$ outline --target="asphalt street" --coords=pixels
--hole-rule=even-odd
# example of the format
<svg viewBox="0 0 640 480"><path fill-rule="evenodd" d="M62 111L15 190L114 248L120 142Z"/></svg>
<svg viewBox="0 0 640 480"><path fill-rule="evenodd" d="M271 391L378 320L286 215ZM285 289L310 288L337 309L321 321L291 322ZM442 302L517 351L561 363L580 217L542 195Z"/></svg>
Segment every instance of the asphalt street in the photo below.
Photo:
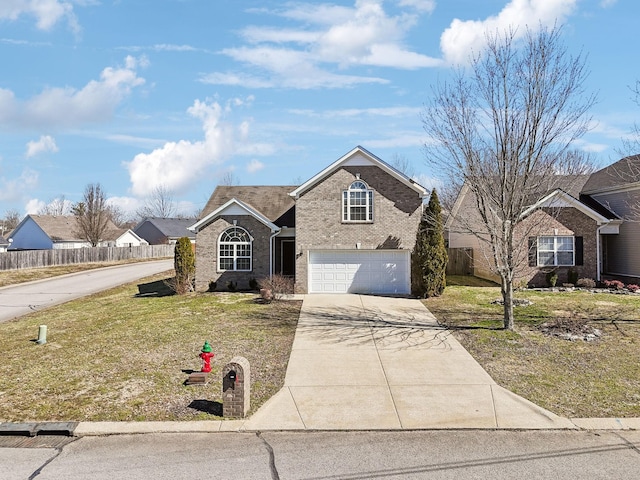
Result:
<svg viewBox="0 0 640 480"><path fill-rule="evenodd" d="M134 263L92 270L19 285L0 288L0 323L31 312L40 310L130 282L165 271L173 269L173 259Z"/></svg>
<svg viewBox="0 0 640 480"><path fill-rule="evenodd" d="M0 478L4 480L106 479L260 479L422 479L543 479L558 478L581 479L640 479L640 431L468 431L342 432L170 434L122 435L100 437L83 437L62 446L34 448L0 448Z"/></svg>

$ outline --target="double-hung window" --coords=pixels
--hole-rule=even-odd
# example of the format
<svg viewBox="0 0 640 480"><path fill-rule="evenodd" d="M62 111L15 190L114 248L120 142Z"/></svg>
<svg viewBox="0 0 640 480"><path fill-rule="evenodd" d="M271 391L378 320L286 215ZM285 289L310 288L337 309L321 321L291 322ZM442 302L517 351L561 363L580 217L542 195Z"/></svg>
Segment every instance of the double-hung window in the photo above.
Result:
<svg viewBox="0 0 640 480"><path fill-rule="evenodd" d="M224 231L221 235L218 242L218 271L251 271L252 267L252 239L248 232L242 228L235 226Z"/></svg>
<svg viewBox="0 0 640 480"><path fill-rule="evenodd" d="M343 191L342 208L342 218L343 222L373 222L373 190L369 189L366 183L361 180L357 180L350 185L348 190Z"/></svg>
<svg viewBox="0 0 640 480"><path fill-rule="evenodd" d="M575 265L575 248L573 236L540 236L537 241L537 266L571 266Z"/></svg>

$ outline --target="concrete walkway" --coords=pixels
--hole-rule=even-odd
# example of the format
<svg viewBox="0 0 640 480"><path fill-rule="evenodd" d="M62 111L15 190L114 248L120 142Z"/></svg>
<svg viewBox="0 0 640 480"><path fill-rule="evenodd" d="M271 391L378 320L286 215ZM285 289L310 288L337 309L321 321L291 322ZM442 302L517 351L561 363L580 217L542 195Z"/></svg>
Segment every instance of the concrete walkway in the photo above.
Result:
<svg viewBox="0 0 640 480"><path fill-rule="evenodd" d="M435 318L419 300L355 295L306 295L304 301L283 388L241 426L240 430L341 430L473 428L526 429L557 429L578 428L571 421L543 409L497 385L492 379L449 332L439 327Z"/></svg>

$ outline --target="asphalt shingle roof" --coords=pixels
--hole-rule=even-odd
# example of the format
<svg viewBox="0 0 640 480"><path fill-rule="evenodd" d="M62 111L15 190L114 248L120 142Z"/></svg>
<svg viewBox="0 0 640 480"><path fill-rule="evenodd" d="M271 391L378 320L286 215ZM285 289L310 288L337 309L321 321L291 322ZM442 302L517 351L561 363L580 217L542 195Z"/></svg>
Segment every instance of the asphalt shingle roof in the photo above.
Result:
<svg viewBox="0 0 640 480"><path fill-rule="evenodd" d="M234 198L246 204L262 214L278 226L284 226L291 227L295 226L294 210L295 200L288 194L296 189L296 186L218 186L214 191L202 212L201 219Z"/></svg>

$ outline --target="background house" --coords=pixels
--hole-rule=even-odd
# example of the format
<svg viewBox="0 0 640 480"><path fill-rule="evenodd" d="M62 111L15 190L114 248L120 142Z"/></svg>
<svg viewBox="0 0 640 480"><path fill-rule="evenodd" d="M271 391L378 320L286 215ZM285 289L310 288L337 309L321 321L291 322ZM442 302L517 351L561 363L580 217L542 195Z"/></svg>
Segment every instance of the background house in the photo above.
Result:
<svg viewBox="0 0 640 480"><path fill-rule="evenodd" d="M10 245L10 242L0 235L0 252L6 252Z"/></svg>
<svg viewBox="0 0 640 480"><path fill-rule="evenodd" d="M31 215L27 215L12 232L8 238L11 242L10 250L31 250L64 249L91 247L90 243L80 238L75 216ZM113 245L122 232L109 220L103 239L98 246L108 246L110 241Z"/></svg>
<svg viewBox="0 0 640 480"><path fill-rule="evenodd" d="M194 244L196 239L195 233L187 228L194 223L193 219L175 218L146 218L134 227L133 231L137 236L146 241L150 245L175 244L180 237L188 237Z"/></svg>
<svg viewBox="0 0 640 480"><path fill-rule="evenodd" d="M607 235L602 237L602 273L606 276L619 279L627 283L640 283L640 155L634 155L622 159L615 163L592 174L584 186L581 193L582 197L614 213L618 218L622 219L618 235Z"/></svg>

